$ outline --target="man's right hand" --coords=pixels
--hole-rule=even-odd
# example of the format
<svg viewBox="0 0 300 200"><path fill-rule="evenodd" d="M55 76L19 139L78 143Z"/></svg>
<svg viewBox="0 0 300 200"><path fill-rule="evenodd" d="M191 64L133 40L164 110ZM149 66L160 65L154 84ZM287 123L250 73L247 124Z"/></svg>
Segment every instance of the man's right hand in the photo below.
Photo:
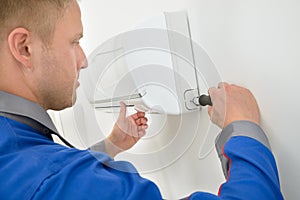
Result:
<svg viewBox="0 0 300 200"><path fill-rule="evenodd" d="M254 96L248 89L235 85L231 85L227 83L219 83L218 88L213 87L209 89L208 93L209 92L213 105L208 107L208 113L211 119L211 121L221 128L225 128L229 124L235 121L244 120L250 121L260 125L260 114L258 106Z"/></svg>

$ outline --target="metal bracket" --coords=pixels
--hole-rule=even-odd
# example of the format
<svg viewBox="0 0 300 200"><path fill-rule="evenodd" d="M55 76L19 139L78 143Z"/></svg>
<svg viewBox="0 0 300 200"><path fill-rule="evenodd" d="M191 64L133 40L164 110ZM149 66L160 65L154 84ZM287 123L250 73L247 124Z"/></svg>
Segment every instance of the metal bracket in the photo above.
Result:
<svg viewBox="0 0 300 200"><path fill-rule="evenodd" d="M198 94L198 90L197 88L195 89L189 89L184 92L184 96L185 106L187 110L196 110L200 108L200 104L196 104L195 101L194 101L197 96L199 96Z"/></svg>

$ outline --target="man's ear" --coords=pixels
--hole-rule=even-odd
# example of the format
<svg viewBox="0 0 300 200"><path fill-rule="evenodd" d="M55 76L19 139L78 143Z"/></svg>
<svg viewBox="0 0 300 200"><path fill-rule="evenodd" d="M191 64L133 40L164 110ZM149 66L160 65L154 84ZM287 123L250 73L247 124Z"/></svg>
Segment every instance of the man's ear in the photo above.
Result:
<svg viewBox="0 0 300 200"><path fill-rule="evenodd" d="M32 67L31 58L32 54L31 49L30 39L31 37L30 33L27 29L23 28L15 28L15 29L11 31L8 37L8 42L10 50L14 58L25 67L27 68L31 68Z"/></svg>

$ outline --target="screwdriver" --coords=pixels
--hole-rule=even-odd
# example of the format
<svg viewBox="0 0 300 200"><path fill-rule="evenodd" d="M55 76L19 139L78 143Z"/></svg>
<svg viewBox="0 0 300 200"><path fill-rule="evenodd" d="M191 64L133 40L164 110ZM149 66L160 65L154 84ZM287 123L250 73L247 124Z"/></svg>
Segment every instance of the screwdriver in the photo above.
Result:
<svg viewBox="0 0 300 200"><path fill-rule="evenodd" d="M203 94L203 95L196 97L192 100L195 105L199 106L199 105L203 106L207 106L208 105L212 106L212 102L210 96L208 95Z"/></svg>

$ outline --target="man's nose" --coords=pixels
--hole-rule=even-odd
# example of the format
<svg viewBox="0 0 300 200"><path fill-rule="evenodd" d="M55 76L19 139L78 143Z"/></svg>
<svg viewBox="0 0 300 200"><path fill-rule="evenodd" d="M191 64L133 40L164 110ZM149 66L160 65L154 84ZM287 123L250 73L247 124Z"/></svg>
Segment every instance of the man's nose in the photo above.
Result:
<svg viewBox="0 0 300 200"><path fill-rule="evenodd" d="M80 52L81 56L80 63L80 69L84 69L88 67L88 61L84 52L82 48L80 46Z"/></svg>
<svg viewBox="0 0 300 200"><path fill-rule="evenodd" d="M81 65L81 67L79 68L84 69L88 67L88 61L86 57L85 57L82 62Z"/></svg>

